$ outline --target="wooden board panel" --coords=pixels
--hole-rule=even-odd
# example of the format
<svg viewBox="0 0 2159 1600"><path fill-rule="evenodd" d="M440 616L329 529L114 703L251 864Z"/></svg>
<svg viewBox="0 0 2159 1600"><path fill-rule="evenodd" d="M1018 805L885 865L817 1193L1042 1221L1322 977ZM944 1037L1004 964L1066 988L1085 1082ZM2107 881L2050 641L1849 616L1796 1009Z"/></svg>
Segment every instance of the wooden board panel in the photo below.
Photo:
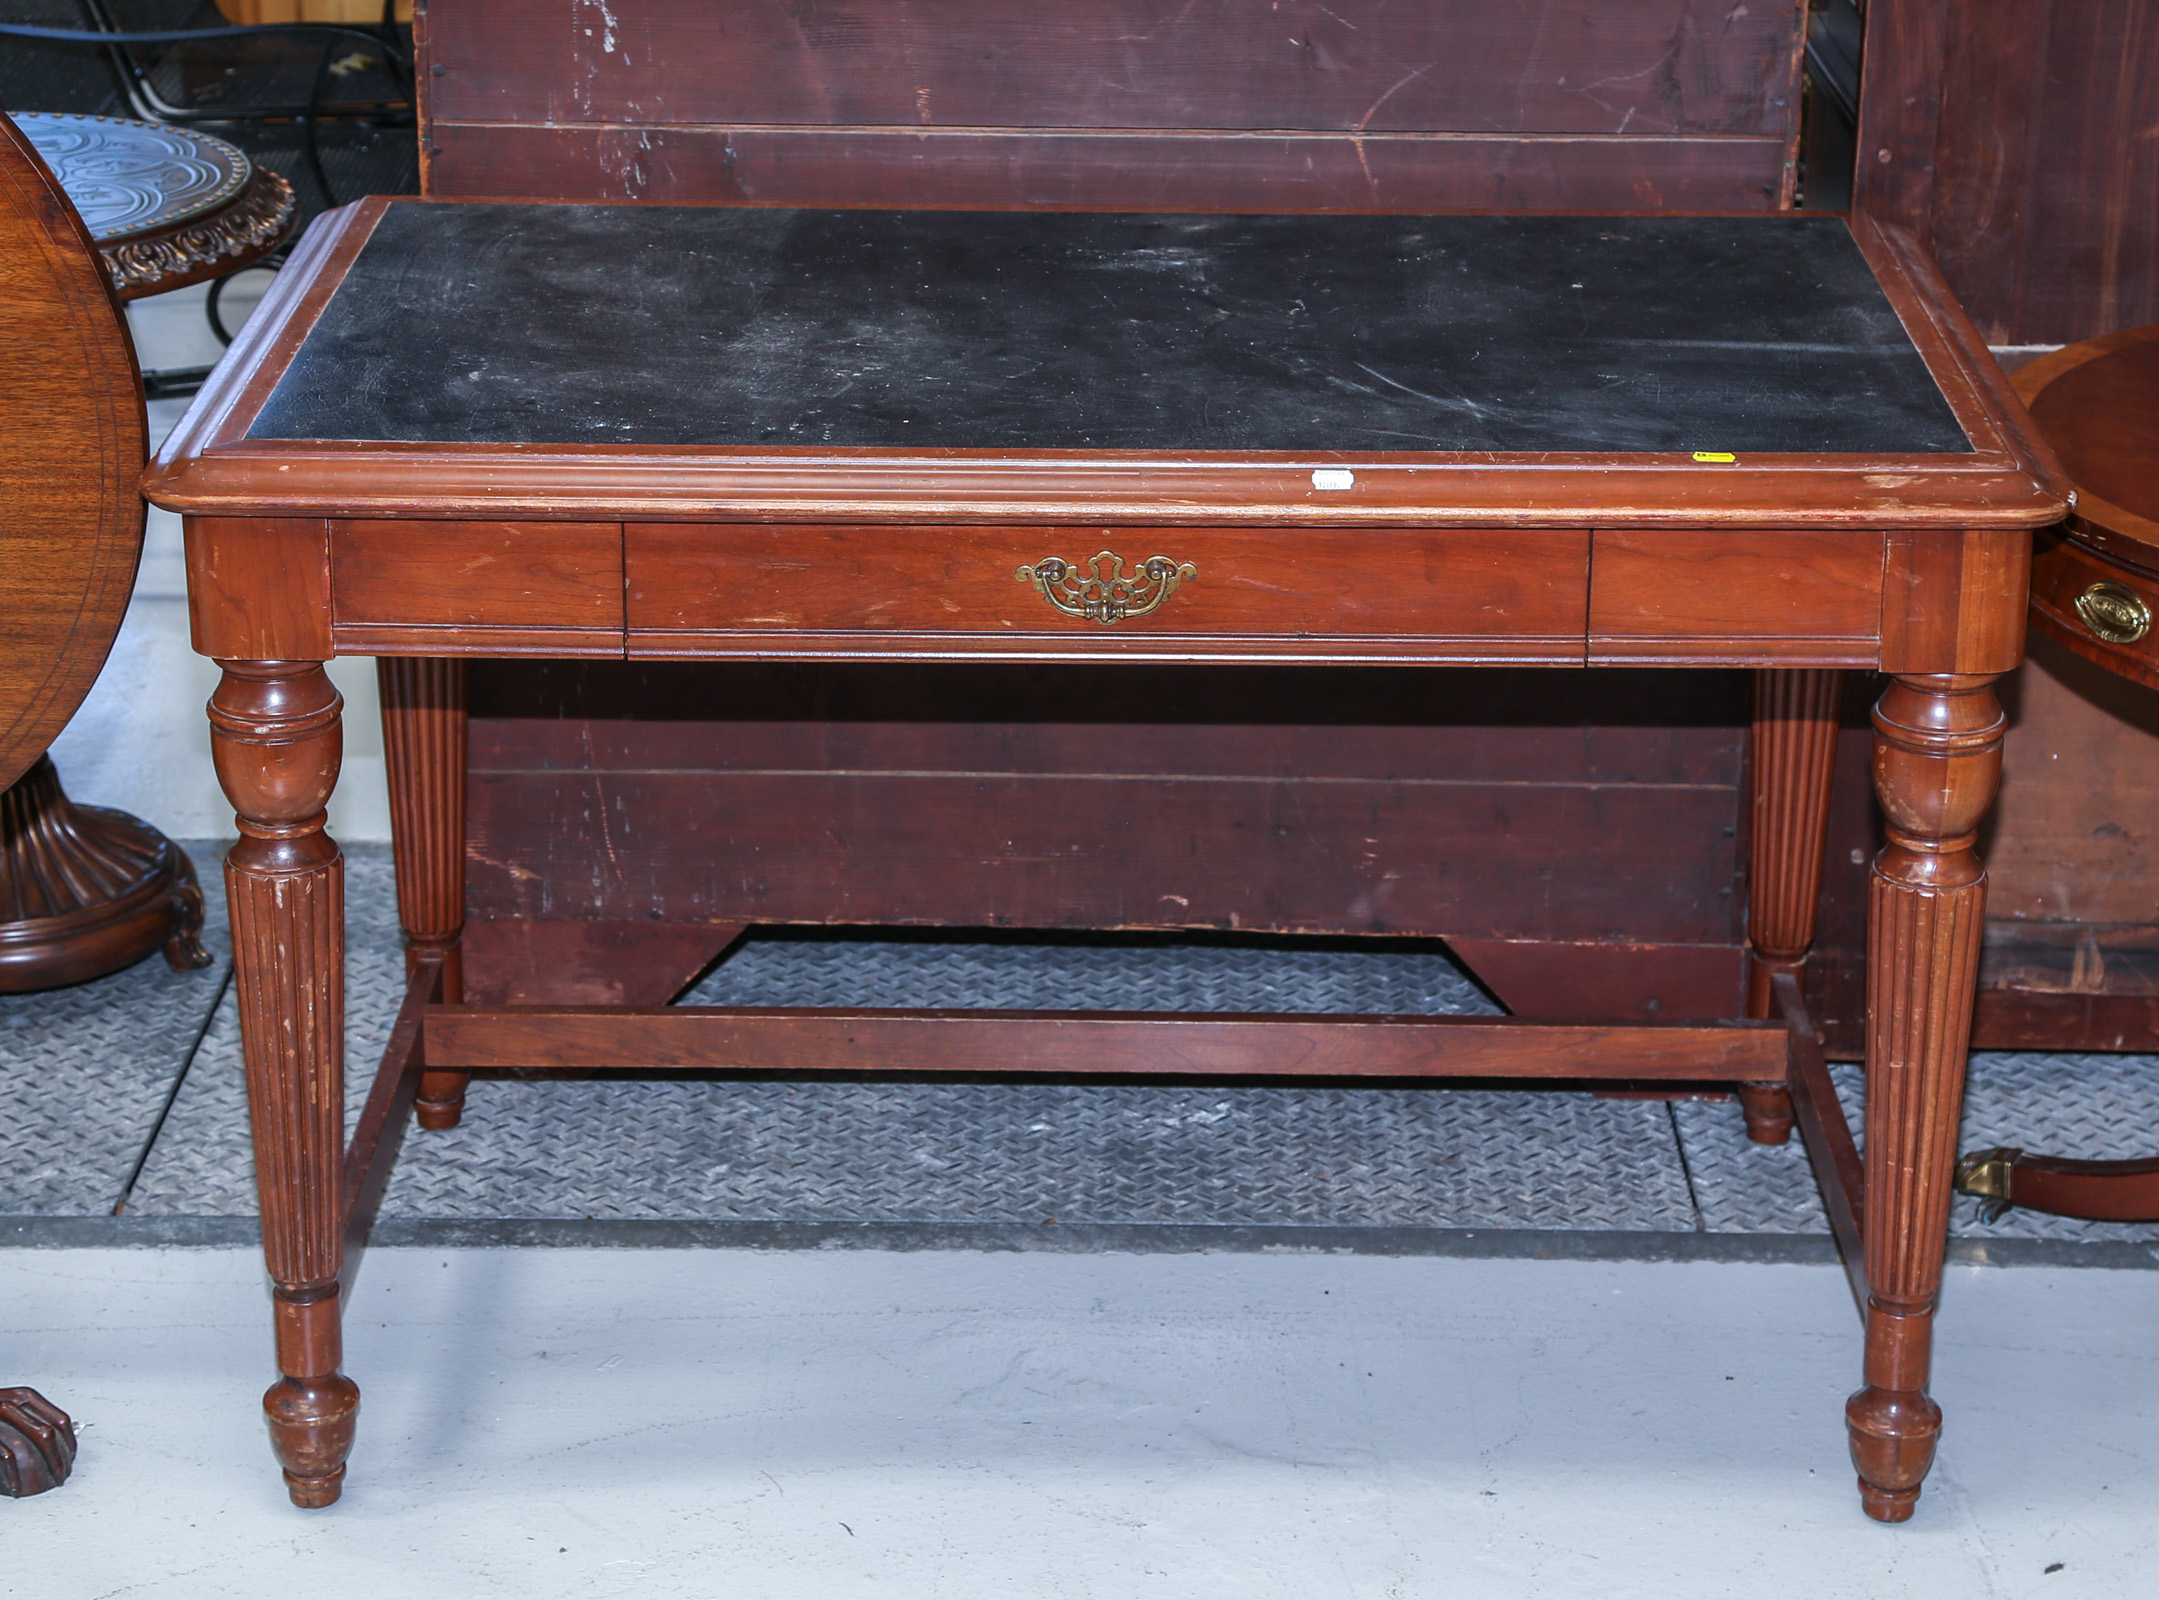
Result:
<svg viewBox="0 0 2159 1600"><path fill-rule="evenodd" d="M1109 684L1104 716L1090 721L1057 693L1056 669L1020 667L1008 702L974 699L979 680L963 683L946 703L953 721L929 720L920 704L896 706L894 716L880 717L875 706L848 704L829 720L794 720L797 697L778 695L764 707L742 702L723 678L705 718L662 705L650 718L604 704L549 718L530 714L481 718L471 739L477 770L580 770L725 774L782 771L856 773L936 771L967 775L1211 777L1236 780L1545 783L1733 788L1744 731L1735 728L1527 725L1458 721L1490 704L1460 693L1451 673L1430 696L1404 695L1423 712L1419 721L1386 722L1395 700L1372 707L1374 677L1403 677L1344 668L1319 677L1318 690L1338 671L1345 678L1337 711L1378 713L1372 722L1203 722L1189 715L1191 697L1165 691L1159 724L1119 720L1131 693L1162 687L1163 673L1146 667L1114 670L1133 684ZM655 664L655 693L684 681L664 664ZM1042 694L1042 719L1020 722L1030 690ZM1553 676L1546 680L1556 699L1584 681ZM1237 668L1216 668L1208 677L1235 677Z"/></svg>
<svg viewBox="0 0 2159 1600"><path fill-rule="evenodd" d="M474 1004L655 1005L671 1001L743 931L737 926L683 923L600 921L554 922L484 918L467 921L462 940L464 998Z"/></svg>
<svg viewBox="0 0 2159 1600"><path fill-rule="evenodd" d="M775 655L889 650L907 642L982 652L1056 653L1062 648L1209 652L1219 642L1319 638L1352 655L1359 640L1414 640L1421 654L1579 662L1588 577L1588 534L1572 529L1402 531L1377 545L1358 534L1325 529L1160 528L1156 529L629 524L624 539L632 655ZM1045 562L1061 562L1072 574L1060 582L1036 582ZM1095 615L1070 615L1051 596L1070 606L1098 606ZM1151 560L1168 576L1141 576Z"/></svg>
<svg viewBox="0 0 2159 1600"><path fill-rule="evenodd" d="M540 918L664 916L701 921L820 921L1051 928L1176 927L1710 943L1732 938L1730 794L1699 789L1120 778L1034 780L976 775L735 774L718 795L703 774L498 774L473 773L470 865L475 895Z"/></svg>
<svg viewBox="0 0 2159 1600"><path fill-rule="evenodd" d="M577 127L439 123L431 130L426 193L441 198L837 207L1049 208L1173 212L1768 210L1776 208L1791 170L1787 143L1770 139L1527 136L1246 134L1216 135Z"/></svg>
<svg viewBox="0 0 2159 1600"><path fill-rule="evenodd" d="M2002 596L2028 597L2033 539L2029 531L1917 529L1894 532L1888 538L1884 575L1880 666L1884 672L1917 674L2000 673L2013 670L2024 657L2025 605L2003 606Z"/></svg>
<svg viewBox="0 0 2159 1600"><path fill-rule="evenodd" d="M335 523L330 545L338 643L349 650L426 649L428 629L454 633L459 648L545 649L558 654L592 648L619 655L624 629L622 532L619 524L400 520L346 520Z"/></svg>
<svg viewBox="0 0 2159 1600"><path fill-rule="evenodd" d="M1751 537L1742 547L1725 530L1600 530L1596 534L1590 609L1591 659L1616 661L1690 653L1706 659L1735 659L1742 651L1808 665L1871 665L1878 654L1884 545L1879 535L1793 529Z"/></svg>
<svg viewBox="0 0 2159 1600"><path fill-rule="evenodd" d="M1989 919L2039 925L2073 925L2101 929L2159 924L2159 695L2070 655L2053 641L2035 635L2030 663L2010 681L2003 699L2011 721L2004 748L2004 776L1996 812L1982 841L1989 863ZM2095 972L2092 988L2108 986Z"/></svg>
<svg viewBox="0 0 2159 1600"><path fill-rule="evenodd" d="M1737 945L1654 945L1620 942L1453 939L1448 947L1513 1014L1555 1021L1617 1019L1652 1021L1716 1020L1743 1014L1746 952Z"/></svg>
<svg viewBox="0 0 2159 1600"><path fill-rule="evenodd" d="M1486 1018L769 1009L678 1007L646 1012L569 1008L483 1010L437 1005L427 1011L426 1046L431 1067L512 1069L737 1070L756 1073L869 1072L1091 1075L1596 1078L1784 1082L1788 1035L1781 1025L1753 1021L1713 1025L1569 1025Z"/></svg>
<svg viewBox="0 0 2159 1600"><path fill-rule="evenodd" d="M2148 0L2032 0L2006 7L1981 0L1876 0L1869 6L1857 200L1862 207L1918 232L1936 253L1945 275L1992 344L2052 344L2077 341L2159 318L2159 210L2149 200L2159 182L2159 141L2141 134L2159 120L2159 14Z"/></svg>
<svg viewBox="0 0 2159 1600"><path fill-rule="evenodd" d="M1576 940L1560 947L1511 944L1494 958L1504 1000L1527 994L1541 1014L1576 1017L1725 1015L1736 1011L1741 910L1736 860L1746 679L1724 672L1212 669L473 663L471 904L476 919L535 915L688 925L708 916L838 922L913 919L970 926L1238 927ZM1661 946L1629 922L1644 896L1679 910L1658 920L1690 929Z"/></svg>
<svg viewBox="0 0 2159 1600"><path fill-rule="evenodd" d="M189 517L184 528L192 646L198 653L215 658L261 660L326 660L332 657L329 543L330 523L317 518L263 519Z"/></svg>
<svg viewBox="0 0 2159 1600"><path fill-rule="evenodd" d="M803 6L776 0L622 0L607 9L458 1L426 17L427 81L437 122L1123 128L1516 131L1752 134L1780 137L1796 117L1798 7L1786 0L1736 8L1724 0L1531 0L1513 5L1391 4L1384 0L1224 0L1198 9L1180 0L1074 0L1054 7L985 0Z"/></svg>

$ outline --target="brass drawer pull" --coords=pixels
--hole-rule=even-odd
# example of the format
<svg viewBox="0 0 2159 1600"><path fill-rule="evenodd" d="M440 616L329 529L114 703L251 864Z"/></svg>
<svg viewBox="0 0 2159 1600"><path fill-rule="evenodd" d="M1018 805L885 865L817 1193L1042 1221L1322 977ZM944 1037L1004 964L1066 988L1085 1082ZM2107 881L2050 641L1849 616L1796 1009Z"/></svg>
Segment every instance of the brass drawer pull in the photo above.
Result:
<svg viewBox="0 0 2159 1600"><path fill-rule="evenodd" d="M1016 570L1017 579L1034 587L1058 612L1108 625L1153 612L1182 584L1196 578L1196 566L1159 555L1144 560L1137 572L1127 576L1123 558L1105 549L1080 566L1052 556Z"/></svg>
<svg viewBox="0 0 2159 1600"><path fill-rule="evenodd" d="M2079 617L2093 634L2103 641L2119 645L2133 644L2143 638L2151 626L2152 614L2145 602L2127 586L2110 580L2094 583L2075 598L2074 607Z"/></svg>

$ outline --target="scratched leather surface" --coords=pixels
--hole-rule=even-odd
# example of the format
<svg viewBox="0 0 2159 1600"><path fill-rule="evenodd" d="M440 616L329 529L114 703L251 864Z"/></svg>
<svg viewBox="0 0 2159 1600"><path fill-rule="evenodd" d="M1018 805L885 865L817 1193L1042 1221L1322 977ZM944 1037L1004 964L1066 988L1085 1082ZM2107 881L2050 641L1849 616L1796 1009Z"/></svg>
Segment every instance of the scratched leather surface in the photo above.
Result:
<svg viewBox="0 0 2159 1600"><path fill-rule="evenodd" d="M425 204L393 203L251 430L251 437L562 444L1142 450L1960 452L1970 447L1842 223L1834 217L1208 216Z"/></svg>

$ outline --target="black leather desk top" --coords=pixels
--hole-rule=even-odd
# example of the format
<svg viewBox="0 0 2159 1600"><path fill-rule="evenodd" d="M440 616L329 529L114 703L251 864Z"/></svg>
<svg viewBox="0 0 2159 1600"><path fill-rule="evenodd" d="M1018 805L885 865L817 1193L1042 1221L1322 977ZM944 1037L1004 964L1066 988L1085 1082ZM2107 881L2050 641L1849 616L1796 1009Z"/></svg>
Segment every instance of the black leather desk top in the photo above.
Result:
<svg viewBox="0 0 2159 1600"><path fill-rule="evenodd" d="M1964 452L1970 447L1844 226L1837 218L1186 216L426 204L392 205L252 427L250 437L489 443L1136 450Z"/></svg>

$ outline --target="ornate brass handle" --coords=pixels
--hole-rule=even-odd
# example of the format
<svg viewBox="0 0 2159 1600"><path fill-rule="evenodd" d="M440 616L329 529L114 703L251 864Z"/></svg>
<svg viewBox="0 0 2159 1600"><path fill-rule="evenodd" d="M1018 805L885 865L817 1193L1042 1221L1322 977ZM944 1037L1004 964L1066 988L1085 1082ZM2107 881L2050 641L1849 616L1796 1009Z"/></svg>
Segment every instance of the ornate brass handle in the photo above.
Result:
<svg viewBox="0 0 2159 1600"><path fill-rule="evenodd" d="M1196 566L1159 555L1146 559L1134 574L1126 575L1124 559L1105 549L1080 566L1052 556L1016 570L1017 579L1034 587L1056 610L1073 617L1087 619L1108 626L1130 617L1143 616L1156 610L1181 584L1196 578Z"/></svg>
<svg viewBox="0 0 2159 1600"><path fill-rule="evenodd" d="M2152 614L2145 602L2130 588L2115 581L2102 581L2093 584L2076 597L2074 604L2077 614L2093 634L2104 641L2120 645L2132 644L2143 638L2151 626Z"/></svg>

